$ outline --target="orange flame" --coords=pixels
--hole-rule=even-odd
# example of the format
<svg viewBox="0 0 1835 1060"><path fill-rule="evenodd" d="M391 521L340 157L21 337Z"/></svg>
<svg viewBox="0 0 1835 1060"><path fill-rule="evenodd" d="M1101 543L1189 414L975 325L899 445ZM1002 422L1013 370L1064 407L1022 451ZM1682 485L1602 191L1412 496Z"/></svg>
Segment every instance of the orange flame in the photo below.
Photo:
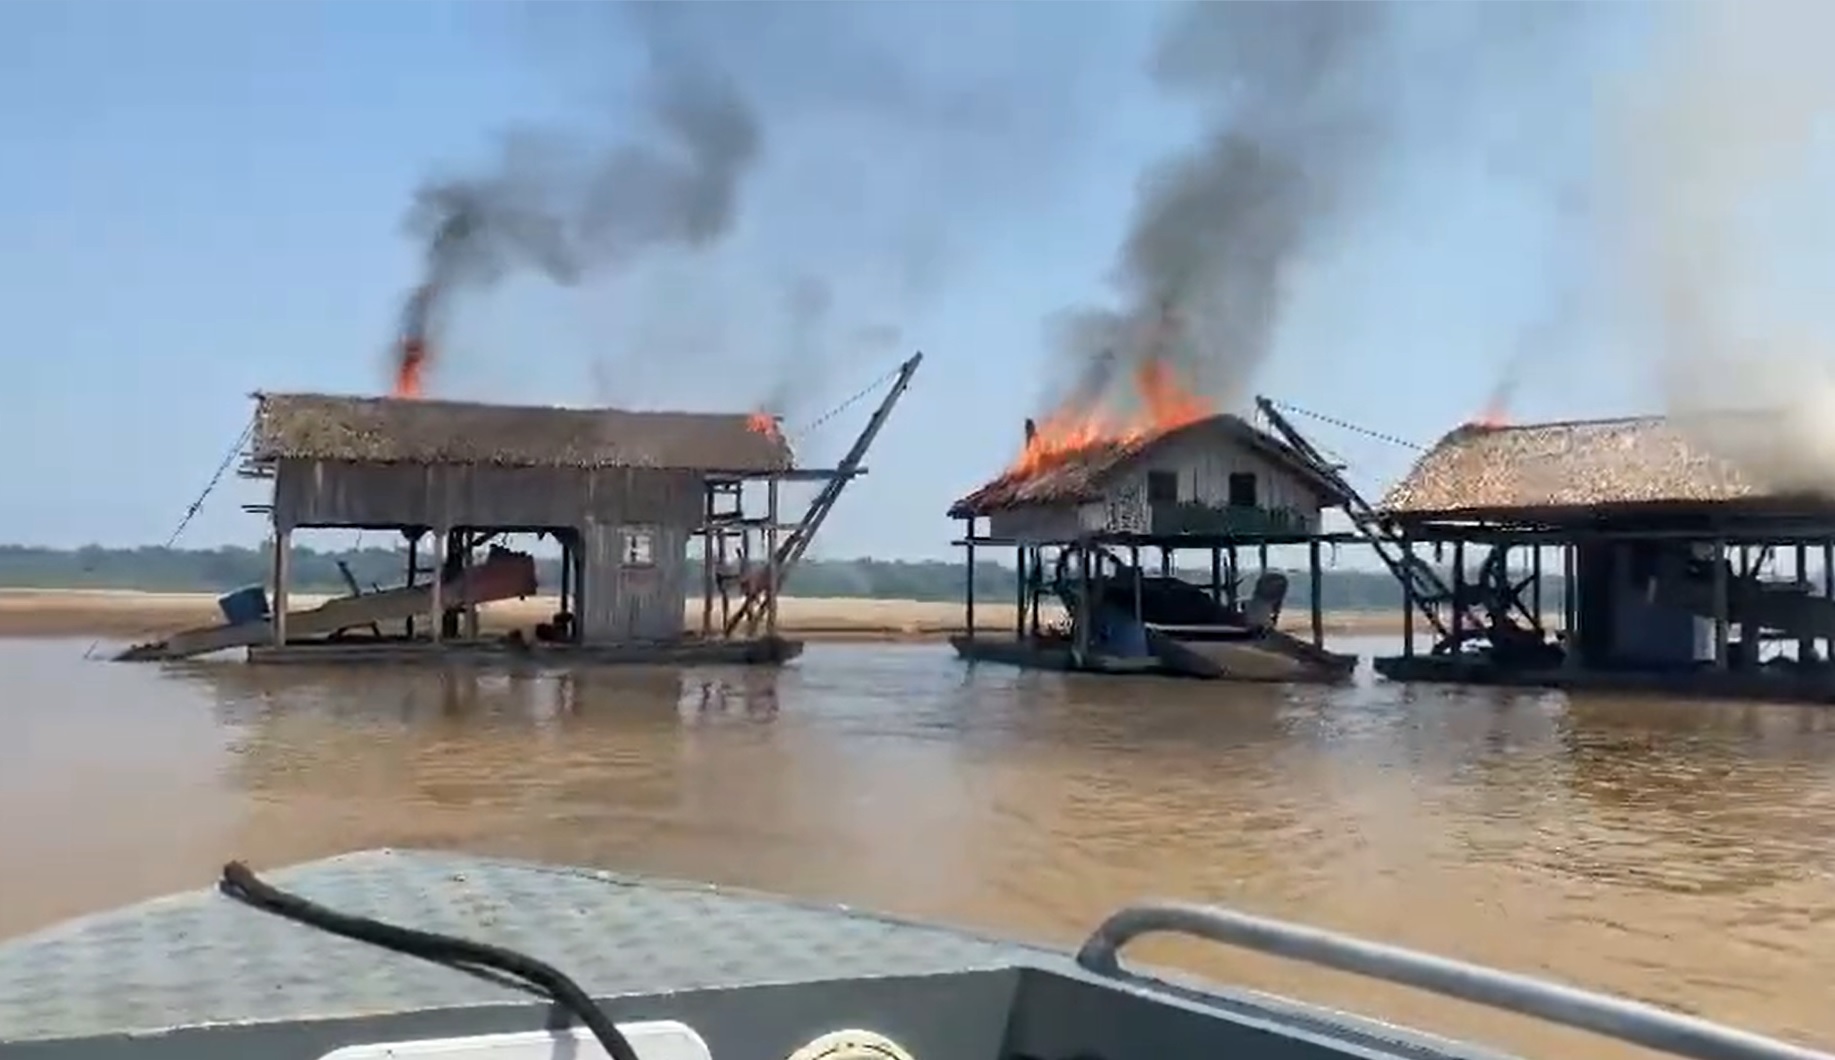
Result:
<svg viewBox="0 0 1835 1060"><path fill-rule="evenodd" d="M1466 421L1465 426L1492 429L1508 426L1509 421L1507 411L1508 400L1506 394L1496 393L1489 398L1476 415Z"/></svg>
<svg viewBox="0 0 1835 1060"><path fill-rule="evenodd" d="M1106 444L1132 445L1205 418L1215 411L1211 402L1182 386L1173 366L1162 358L1150 357L1139 364L1132 379L1139 408L1132 416L1122 417L1102 408L1061 407L1045 417L1031 433L1020 456L1007 468L1007 476L1025 477L1087 449Z"/></svg>
<svg viewBox="0 0 1835 1060"><path fill-rule="evenodd" d="M747 416L747 428L752 431L770 437L776 437L780 435L779 418L763 411L756 411Z"/></svg>
<svg viewBox="0 0 1835 1060"><path fill-rule="evenodd" d="M425 343L414 337L406 337L401 342L393 387L393 396L402 399L412 399L420 397L423 392L423 377L426 358Z"/></svg>

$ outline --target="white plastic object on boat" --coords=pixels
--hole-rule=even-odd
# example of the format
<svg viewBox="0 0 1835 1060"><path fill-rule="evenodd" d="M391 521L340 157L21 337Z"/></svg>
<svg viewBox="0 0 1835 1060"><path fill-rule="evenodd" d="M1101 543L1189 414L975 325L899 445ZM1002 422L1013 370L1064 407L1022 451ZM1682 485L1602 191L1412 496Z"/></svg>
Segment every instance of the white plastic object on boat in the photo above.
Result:
<svg viewBox="0 0 1835 1060"><path fill-rule="evenodd" d="M589 1029L580 1027L563 1030L523 1032L348 1045L324 1055L320 1060L519 1060L611 1060ZM678 1021L648 1021L616 1024L641 1060L713 1060L705 1040L692 1027Z"/></svg>
<svg viewBox="0 0 1835 1060"><path fill-rule="evenodd" d="M891 1039L872 1031L849 1029L827 1033L808 1043L791 1054L786 1060L913 1060L911 1054Z"/></svg>

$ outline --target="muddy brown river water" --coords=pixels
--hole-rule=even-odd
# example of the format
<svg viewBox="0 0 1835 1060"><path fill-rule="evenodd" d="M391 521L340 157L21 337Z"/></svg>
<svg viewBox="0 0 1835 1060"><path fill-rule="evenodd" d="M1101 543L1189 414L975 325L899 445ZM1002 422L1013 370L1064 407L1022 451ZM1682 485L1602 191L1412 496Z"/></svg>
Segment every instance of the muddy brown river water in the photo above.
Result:
<svg viewBox="0 0 1835 1060"><path fill-rule="evenodd" d="M420 670L254 669L232 662L171 670L81 661L84 641L0 641L0 938L83 912L207 882L231 855L269 866L378 845L456 848L715 880L1073 943L1110 908L1145 894L1219 902L1650 1000L1829 1049L1835 1047L1835 713L1815 708L1575 699L1553 694L1400 687L1367 681L1340 691L1093 679L960 666L943 646L817 646L785 672L616 670L502 676ZM1142 943L1133 955L1544 1056L1630 1056L1632 1051L1459 1004L1197 943Z"/></svg>

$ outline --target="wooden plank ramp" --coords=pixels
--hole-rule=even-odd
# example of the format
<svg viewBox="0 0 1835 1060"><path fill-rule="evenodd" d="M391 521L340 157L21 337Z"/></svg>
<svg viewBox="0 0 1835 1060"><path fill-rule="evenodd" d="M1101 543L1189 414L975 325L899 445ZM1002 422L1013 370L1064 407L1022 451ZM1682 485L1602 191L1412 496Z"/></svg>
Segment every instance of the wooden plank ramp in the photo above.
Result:
<svg viewBox="0 0 1835 1060"><path fill-rule="evenodd" d="M322 637L344 630L428 615L432 606L431 583L333 599L316 607L287 612L286 629L288 639ZM191 658L228 649L268 644L273 642L272 621L264 619L245 623L194 628L130 647L115 657L116 661L165 661ZM513 557L500 561L491 561L444 583L442 602L451 607L531 595L536 591L533 566L527 557Z"/></svg>

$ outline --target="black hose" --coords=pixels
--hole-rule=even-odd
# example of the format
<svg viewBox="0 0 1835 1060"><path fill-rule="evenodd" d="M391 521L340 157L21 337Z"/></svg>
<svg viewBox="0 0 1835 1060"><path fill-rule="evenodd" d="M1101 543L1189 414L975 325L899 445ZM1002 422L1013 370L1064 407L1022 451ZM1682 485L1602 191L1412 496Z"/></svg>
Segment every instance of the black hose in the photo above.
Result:
<svg viewBox="0 0 1835 1060"><path fill-rule="evenodd" d="M381 921L339 913L264 883L244 863L233 861L224 866L218 890L227 897L261 911L347 938L463 971L493 970L530 984L587 1027L612 1060L641 1060L632 1045L578 984L554 967L512 949L401 927Z"/></svg>

